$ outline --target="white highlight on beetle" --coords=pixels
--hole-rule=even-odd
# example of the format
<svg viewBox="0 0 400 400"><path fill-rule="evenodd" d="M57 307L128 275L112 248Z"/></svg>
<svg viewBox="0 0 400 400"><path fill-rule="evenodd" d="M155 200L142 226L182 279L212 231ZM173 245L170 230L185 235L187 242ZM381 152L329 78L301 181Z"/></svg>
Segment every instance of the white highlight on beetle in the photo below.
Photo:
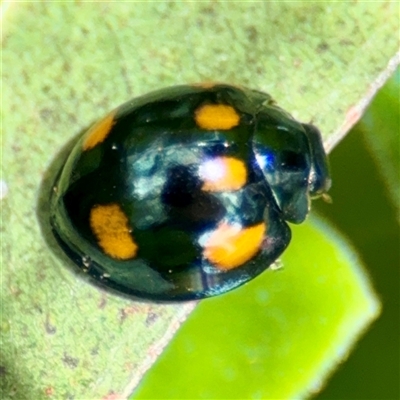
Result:
<svg viewBox="0 0 400 400"><path fill-rule="evenodd" d="M260 168L263 169L265 168L266 164L267 164L266 159L265 157L259 154L256 154L255 157Z"/></svg>
<svg viewBox="0 0 400 400"><path fill-rule="evenodd" d="M273 168L274 164L274 155L271 153L264 154L260 154L256 153L255 156L257 162L259 166L262 170L267 169Z"/></svg>
<svg viewBox="0 0 400 400"><path fill-rule="evenodd" d="M214 182L224 178L226 174L226 166L224 162L221 158L213 158L215 159L210 159L206 161L200 165L199 170L200 177L204 180Z"/></svg>
<svg viewBox="0 0 400 400"><path fill-rule="evenodd" d="M237 222L229 224L228 220L220 223L220 227L226 224L226 226L230 233L221 234L221 237L214 240L211 246L225 247L229 251L233 251L235 248L228 239L234 237L243 230L243 225ZM200 236L198 242L202 247L206 247L208 243L211 236L215 234L215 230L211 230L206 232Z"/></svg>

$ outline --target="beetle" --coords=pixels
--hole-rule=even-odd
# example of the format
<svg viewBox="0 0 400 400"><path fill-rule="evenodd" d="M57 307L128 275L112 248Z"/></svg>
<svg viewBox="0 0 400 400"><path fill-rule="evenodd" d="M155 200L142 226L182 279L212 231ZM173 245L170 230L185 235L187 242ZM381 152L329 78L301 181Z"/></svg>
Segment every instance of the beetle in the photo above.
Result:
<svg viewBox="0 0 400 400"><path fill-rule="evenodd" d="M64 252L81 268L103 285L132 296L151 300L172 301L198 299L221 294L239 286L259 275L278 258L289 244L291 235L288 223L302 223L309 212L311 199L325 194L330 188L328 165L319 130L314 125L298 122L275 103L269 94L255 90L217 83L213 84L183 85L165 88L134 99L113 110L79 137L57 176L50 200L50 221L54 235Z"/></svg>

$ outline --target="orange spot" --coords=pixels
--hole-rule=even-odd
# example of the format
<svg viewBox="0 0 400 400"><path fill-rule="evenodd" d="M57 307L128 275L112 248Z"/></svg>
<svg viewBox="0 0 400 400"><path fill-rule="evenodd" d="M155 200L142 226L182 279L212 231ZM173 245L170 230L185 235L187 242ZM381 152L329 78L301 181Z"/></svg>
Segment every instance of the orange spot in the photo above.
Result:
<svg viewBox="0 0 400 400"><path fill-rule="evenodd" d="M195 119L196 123L201 129L212 130L220 129L221 130L228 130L238 125L240 120L240 116L233 107L228 105L222 104L205 104L197 109L195 112Z"/></svg>
<svg viewBox="0 0 400 400"><path fill-rule="evenodd" d="M205 244L204 255L209 261L217 267L224 270L229 270L240 266L251 259L260 249L266 229L266 224L262 223L248 228L241 228L236 226L223 223L212 233Z"/></svg>
<svg viewBox="0 0 400 400"><path fill-rule="evenodd" d="M110 132L112 128L115 123L114 117L115 115L115 111L104 118L92 126L87 133L83 145L83 150L86 151L91 149L100 143L104 141Z"/></svg>
<svg viewBox="0 0 400 400"><path fill-rule="evenodd" d="M138 247L131 236L128 224L128 219L118 204L110 204L106 205L97 205L92 208L90 212L90 225L92 230L98 241L99 245L108 256L119 259L127 259L132 258L136 255Z"/></svg>
<svg viewBox="0 0 400 400"><path fill-rule="evenodd" d="M247 179L247 170L243 161L232 157L218 157L213 159L207 160L200 166L200 175L204 182L202 189L206 191L215 192L240 190L246 183Z"/></svg>

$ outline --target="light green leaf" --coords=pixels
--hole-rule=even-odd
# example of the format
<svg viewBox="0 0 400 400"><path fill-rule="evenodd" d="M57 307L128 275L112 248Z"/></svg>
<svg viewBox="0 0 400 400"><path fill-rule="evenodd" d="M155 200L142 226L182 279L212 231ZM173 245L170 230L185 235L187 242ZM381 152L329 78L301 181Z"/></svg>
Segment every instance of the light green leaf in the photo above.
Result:
<svg viewBox="0 0 400 400"><path fill-rule="evenodd" d="M396 3L331 3L207 2L136 2L132 3L44 2L16 3L2 2L2 51L2 216L1 345L1 388L5 398L101 398L115 393L126 397L178 327L193 305L164 306L138 303L101 291L74 273L57 253L46 224L47 198L59 154L65 143L103 114L129 98L166 85L205 80L218 80L241 84L270 92L282 106L304 122L312 119L323 131L329 149L355 120L352 105L357 105L358 113L374 91L394 67L395 60L386 67L398 48L398 39L393 33L397 27Z"/></svg>

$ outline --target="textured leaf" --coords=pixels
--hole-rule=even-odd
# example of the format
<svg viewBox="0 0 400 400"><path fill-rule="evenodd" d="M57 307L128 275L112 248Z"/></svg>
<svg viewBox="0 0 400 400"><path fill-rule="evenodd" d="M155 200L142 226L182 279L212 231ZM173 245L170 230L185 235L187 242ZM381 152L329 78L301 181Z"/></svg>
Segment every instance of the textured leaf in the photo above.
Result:
<svg viewBox="0 0 400 400"><path fill-rule="evenodd" d="M3 398L102 398L116 393L126 397L194 304L172 306L137 303L99 290L73 271L57 252L47 227L47 199L62 147L66 142L111 108L132 97L162 86L204 80L218 80L241 84L270 92L282 106L304 121L312 119L322 129L329 148L354 123L370 96L393 68L396 58L385 68L398 47L398 38L393 33L397 27L396 4L388 2L376 4L360 3L219 3L208 2L91 3L3 3L2 172L2 199L1 368Z"/></svg>

